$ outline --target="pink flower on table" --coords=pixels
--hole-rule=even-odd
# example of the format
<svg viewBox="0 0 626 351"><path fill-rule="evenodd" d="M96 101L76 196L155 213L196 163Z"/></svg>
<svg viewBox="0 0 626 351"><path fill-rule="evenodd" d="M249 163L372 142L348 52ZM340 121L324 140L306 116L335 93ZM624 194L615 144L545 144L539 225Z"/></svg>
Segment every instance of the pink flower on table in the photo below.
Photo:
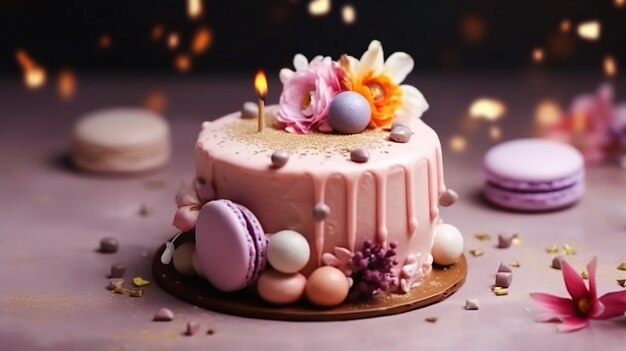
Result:
<svg viewBox="0 0 626 351"><path fill-rule="evenodd" d="M531 293L531 297L548 312L536 316L536 322L544 322L561 321L557 331L568 332L579 330L588 326L589 319L608 319L623 316L626 310L626 290L608 293L599 298L597 297L595 277L596 269L596 258L594 257L586 267L589 274L589 289L585 284L582 278L565 259L561 261L561 267L565 284L572 299L565 298L543 293Z"/></svg>
<svg viewBox="0 0 626 351"><path fill-rule="evenodd" d="M582 94L575 97L572 101L568 111L564 113L559 120L542 131L543 137L571 144L581 151L587 163L592 164L604 160L608 153L607 149L612 141L610 130L615 115L614 94L613 88L609 83L600 86L594 94Z"/></svg>
<svg viewBox="0 0 626 351"><path fill-rule="evenodd" d="M277 114L277 120L284 125L287 132L306 134L324 126L328 118L328 111L330 103L335 95L341 91L342 72L338 65L328 57L317 56L309 63L303 55L297 54L294 58L295 71L285 68L280 71L280 77L283 87L279 102L279 110Z"/></svg>
<svg viewBox="0 0 626 351"><path fill-rule="evenodd" d="M177 210L173 220L173 225L181 231L186 231L194 228L200 210L205 203L215 198L215 193L211 184L206 184L196 178L190 183L183 182L176 196Z"/></svg>

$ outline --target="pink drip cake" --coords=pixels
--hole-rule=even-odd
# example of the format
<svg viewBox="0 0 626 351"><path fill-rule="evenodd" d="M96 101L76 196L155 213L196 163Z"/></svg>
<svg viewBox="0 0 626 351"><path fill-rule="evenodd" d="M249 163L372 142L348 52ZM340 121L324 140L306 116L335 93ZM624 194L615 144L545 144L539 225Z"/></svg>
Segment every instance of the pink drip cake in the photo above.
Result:
<svg viewBox="0 0 626 351"><path fill-rule="evenodd" d="M429 108L422 94L414 87L400 84L413 68L413 60L406 53L394 53L385 61L380 43L374 40L360 59L345 55L336 61L319 56L310 61L299 54L294 59L294 70L284 68L280 73L283 88L279 104L268 106L261 117L249 102L242 110L203 124L195 147L196 173L194 180L182 188L177 197L178 208L173 224L183 232L194 231L193 247L181 250L168 242L174 267L180 274L196 275L224 293L233 293L246 288L273 306L303 303L329 308L383 294L405 294L425 280L435 264L451 266L462 257L462 238L457 229L441 220L439 206L451 206L459 197L444 184L441 144L437 134L419 118Z"/></svg>

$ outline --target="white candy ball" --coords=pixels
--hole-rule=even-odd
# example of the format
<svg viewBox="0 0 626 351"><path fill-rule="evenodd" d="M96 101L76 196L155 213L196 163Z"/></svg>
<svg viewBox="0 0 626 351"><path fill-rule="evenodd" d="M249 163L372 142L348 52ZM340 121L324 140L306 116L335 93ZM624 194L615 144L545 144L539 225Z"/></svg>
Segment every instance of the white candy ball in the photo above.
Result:
<svg viewBox="0 0 626 351"><path fill-rule="evenodd" d="M310 255L310 248L306 239L298 232L290 230L283 230L271 236L267 245L267 258L272 267L278 271L284 273L295 273L301 270L308 262Z"/></svg>
<svg viewBox="0 0 626 351"><path fill-rule="evenodd" d="M464 244L463 237L460 231L452 225L444 223L438 225L434 228L433 239L434 241L432 251L434 262L439 265L445 266L453 264L460 258L463 252Z"/></svg>
<svg viewBox="0 0 626 351"><path fill-rule="evenodd" d="M193 275L195 274L192 261L192 256L195 252L195 246L191 243L185 243L180 246L176 248L173 257L173 265L177 272L184 275Z"/></svg>
<svg viewBox="0 0 626 351"><path fill-rule="evenodd" d="M193 255L192 256L192 265L196 275L197 275L200 277L205 278L205 276L198 258L197 251L194 251Z"/></svg>

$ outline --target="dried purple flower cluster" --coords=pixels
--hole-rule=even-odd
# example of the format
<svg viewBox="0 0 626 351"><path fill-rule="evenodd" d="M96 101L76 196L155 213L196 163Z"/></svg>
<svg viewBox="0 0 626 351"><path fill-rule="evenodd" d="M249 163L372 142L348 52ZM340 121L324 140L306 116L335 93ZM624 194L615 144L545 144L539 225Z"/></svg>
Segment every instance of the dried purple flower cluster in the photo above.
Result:
<svg viewBox="0 0 626 351"><path fill-rule="evenodd" d="M351 277L353 281L350 296L353 299L360 299L369 298L381 291L388 291L394 284L394 277L391 270L398 263L395 259L397 252L397 242L392 242L387 245L383 243L379 244L375 244L367 240L360 251L355 252L351 260L352 272Z"/></svg>

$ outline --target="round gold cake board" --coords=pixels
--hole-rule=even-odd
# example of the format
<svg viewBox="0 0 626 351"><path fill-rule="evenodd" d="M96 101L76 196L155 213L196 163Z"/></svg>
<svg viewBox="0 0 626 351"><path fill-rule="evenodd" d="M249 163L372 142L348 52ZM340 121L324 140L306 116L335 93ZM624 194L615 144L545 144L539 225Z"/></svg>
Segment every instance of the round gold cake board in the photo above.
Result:
<svg viewBox="0 0 626 351"><path fill-rule="evenodd" d="M412 289L406 294L385 294L364 302L345 303L337 307L326 309L318 308L304 301L296 304L285 306L272 305L262 300L253 289L230 293L224 293L214 288L204 278L184 276L175 271L172 263L165 265L161 263L161 257L166 245L162 245L157 252L154 259L152 268L153 278L158 285L167 292L194 305L207 309L228 314L254 318L264 319L298 321L333 321L359 319L397 314L427 306L442 301L457 291L463 285L467 271L467 264L464 256L453 266L443 268L435 266L426 279L418 286ZM183 233L176 241L177 246L193 240L193 232Z"/></svg>

